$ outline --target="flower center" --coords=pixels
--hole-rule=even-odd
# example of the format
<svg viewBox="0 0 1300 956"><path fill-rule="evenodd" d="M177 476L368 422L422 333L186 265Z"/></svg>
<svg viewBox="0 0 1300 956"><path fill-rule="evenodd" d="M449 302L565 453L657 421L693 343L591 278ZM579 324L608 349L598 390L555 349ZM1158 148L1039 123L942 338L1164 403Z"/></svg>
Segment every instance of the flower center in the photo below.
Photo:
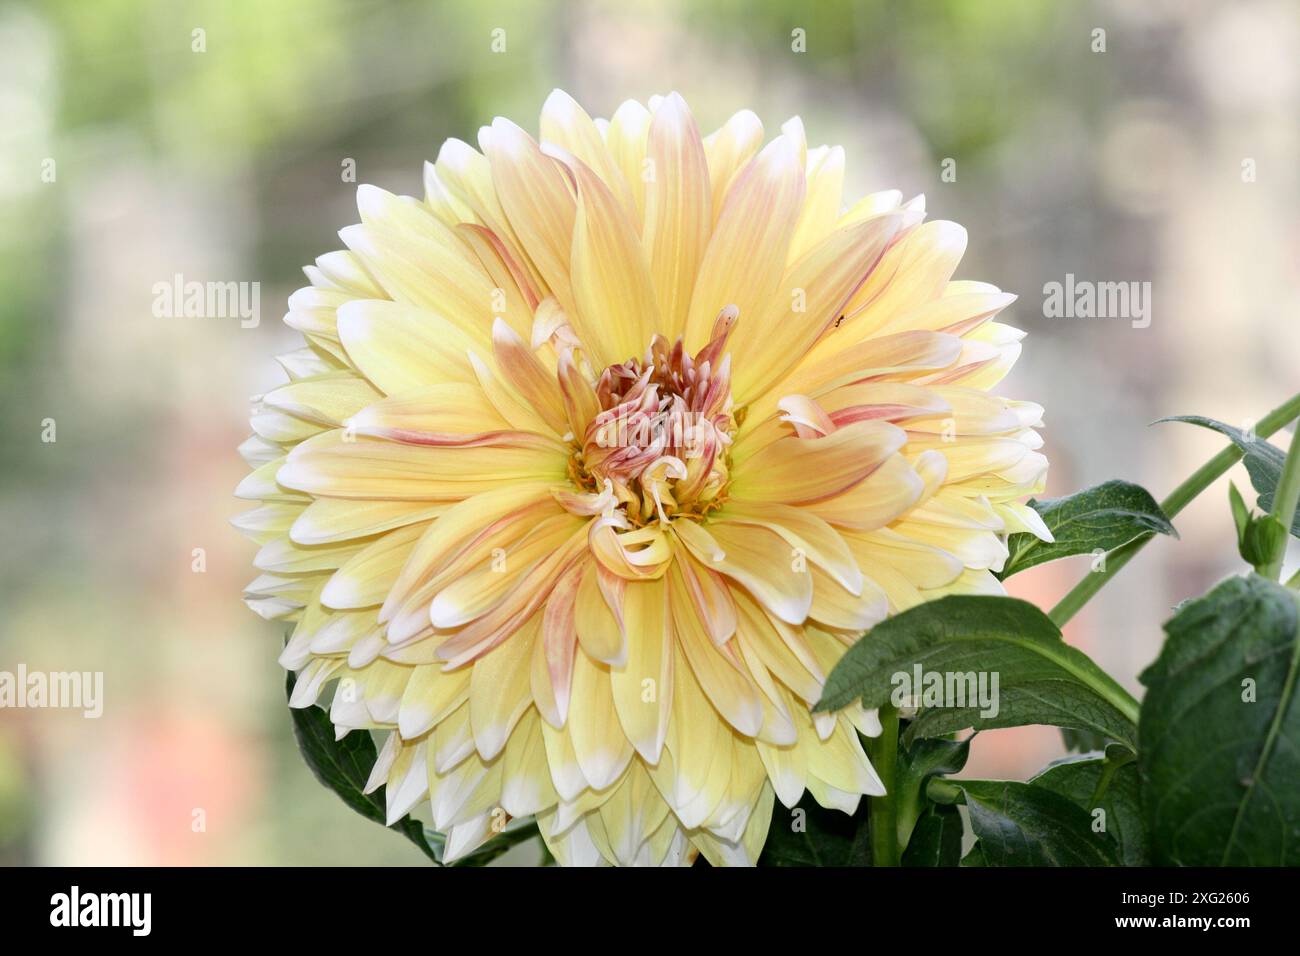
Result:
<svg viewBox="0 0 1300 956"><path fill-rule="evenodd" d="M727 481L727 454L736 425L730 388L730 356L722 353L736 317L734 308L724 309L715 323L711 341L693 357L686 353L681 337L672 346L660 335L652 340L643 359L632 359L606 368L595 385L601 410L589 425L575 454L575 479L588 490L599 492L609 483L618 505L635 525L656 519L667 521L675 514L703 514L720 503Z"/></svg>

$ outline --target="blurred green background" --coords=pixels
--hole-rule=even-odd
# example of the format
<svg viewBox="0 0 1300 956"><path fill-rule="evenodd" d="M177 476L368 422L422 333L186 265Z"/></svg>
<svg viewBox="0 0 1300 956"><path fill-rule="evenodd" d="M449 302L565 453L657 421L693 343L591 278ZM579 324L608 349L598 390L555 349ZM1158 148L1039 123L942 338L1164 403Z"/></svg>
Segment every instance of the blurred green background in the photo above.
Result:
<svg viewBox="0 0 1300 956"><path fill-rule="evenodd" d="M0 4L0 420L3 424L0 577L0 669L104 671L105 711L98 721L55 710L0 710L0 862L58 864L419 863L406 842L360 819L317 785L296 755L283 700L278 628L254 617L238 599L255 549L230 528L249 398L279 381L272 356L295 345L279 318L306 262L340 245L335 231L355 221L354 188L340 173L354 159L358 181L420 196L421 163L449 136L469 140L498 113L531 127L549 89L565 87L595 115L609 116L621 100L679 89L707 132L740 107L756 110L770 131L800 113L812 143L843 143L850 159L846 199L885 187L927 193L931 216L963 222L971 245L958 277L984 279L1021 295L1008 320L1031 333L1005 392L1045 404L1052 494L1123 476L1162 494L1219 447L1216 437L1184 426L1147 426L1160 415L1196 412L1244 425L1295 391L1300 340L1300 6L1290 0L1119 2L869 2L445 3L73 1ZM1218 485L1179 519L1182 541L1153 544L1067 632L1129 687L1155 652L1168 608L1234 568L1225 490ZM1044 318L1042 286L1070 274L1098 281L1151 281L1153 324ZM153 286L179 273L188 279L261 283L261 325L246 329L235 319L154 317ZM968 773L1023 778L1062 751L1055 730L1028 728L982 735ZM1087 567L1076 560L1014 578L1016 592L1044 604L1057 599ZM944 159L955 159L956 181L941 180ZM792 51L793 30L804 30L806 52ZM41 441L50 418L58 440Z"/></svg>

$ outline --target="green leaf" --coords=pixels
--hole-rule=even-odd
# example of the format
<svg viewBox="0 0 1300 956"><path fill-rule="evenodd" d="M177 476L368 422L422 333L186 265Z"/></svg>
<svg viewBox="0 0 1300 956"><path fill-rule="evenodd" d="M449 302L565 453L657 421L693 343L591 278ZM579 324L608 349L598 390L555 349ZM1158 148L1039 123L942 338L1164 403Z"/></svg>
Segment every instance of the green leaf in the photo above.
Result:
<svg viewBox="0 0 1300 956"><path fill-rule="evenodd" d="M1300 620L1294 591L1253 574L1225 580L1204 597L1186 603L1164 627L1168 637L1159 657L1139 678L1149 688L1141 708L1139 763L1147 824L1154 862L1165 865L1300 865L1300 709L1296 697L1297 670L1300 665Z"/></svg>
<svg viewBox="0 0 1300 956"><path fill-rule="evenodd" d="M913 739L909 746L900 749L894 782L899 846L908 848L917 837L914 829L924 817L927 801L924 794L926 783L931 777L956 773L963 769L968 758L971 738L961 741L937 737Z"/></svg>
<svg viewBox="0 0 1300 956"><path fill-rule="evenodd" d="M921 708L903 736L906 744L918 737L942 736L968 727L990 729L1040 723L1092 732L1135 748L1137 706L1130 696L1082 652L1066 644L1052 621L1032 604L1006 596L954 595L916 606L878 624L849 649L830 673L816 710L837 710L861 698L865 707L906 704L918 666L922 669ZM924 695L936 677L943 679L945 693L937 706ZM982 707L974 698L983 674L985 699L994 706Z"/></svg>
<svg viewBox="0 0 1300 956"><path fill-rule="evenodd" d="M1119 480L1112 480L1066 497L1028 501L1029 506L1037 511L1055 538L1054 542L1045 542L1030 533L1014 533L1007 538L1009 556L998 576L1003 579L1033 566L1061 558L1116 548L1144 534L1159 533L1177 537L1177 532L1154 498L1142 486Z"/></svg>
<svg viewBox="0 0 1300 956"><path fill-rule="evenodd" d="M386 814L383 786L369 795L363 791L378 754L371 737L366 731L353 731L336 740L335 728L326 711L315 705L302 708L290 708L295 737L301 753L312 772L320 782L335 793L353 810L370 820L385 826ZM435 863L441 865L440 856L426 838L423 825L408 815L390 827L407 838ZM286 695L291 697L296 678L290 671L286 680Z"/></svg>
<svg viewBox="0 0 1300 956"><path fill-rule="evenodd" d="M1008 781L956 781L942 781L943 786L959 788L978 842L961 865L1010 866L1116 866L1119 861L1115 841L1108 833L1094 832L1092 816L1065 796L1037 785Z"/></svg>
<svg viewBox="0 0 1300 956"><path fill-rule="evenodd" d="M758 866L771 867L856 867L871 865L871 853L867 820L867 799L861 800L858 810L853 816L819 806L810 794L806 793L794 809L787 810L779 804L774 808L766 842Z"/></svg>
<svg viewBox="0 0 1300 956"><path fill-rule="evenodd" d="M1237 533L1239 546L1243 543L1246 530L1250 520L1250 510L1244 501L1234 482L1229 482L1229 495L1230 507Z"/></svg>
<svg viewBox="0 0 1300 956"><path fill-rule="evenodd" d="M903 867L951 867L960 865L963 828L960 813L955 806L931 804L918 820L900 862Z"/></svg>
<svg viewBox="0 0 1300 956"><path fill-rule="evenodd" d="M1104 826L1118 844L1120 864L1128 866L1149 866L1149 854L1145 823L1142 812L1138 771L1131 752L1124 751L1122 756L1109 759L1096 755L1073 756L1053 763L1028 782L1062 795L1092 815L1098 809L1104 811Z"/></svg>
<svg viewBox="0 0 1300 956"><path fill-rule="evenodd" d="M1184 422L1198 425L1218 432L1229 438L1242 452L1242 459L1254 488L1258 494L1258 508L1266 514L1272 510L1273 500L1285 460L1285 453L1265 440L1219 421L1202 416L1188 415L1160 419L1155 423L1172 422ZM1290 530L1290 534L1300 536L1300 510L1298 510Z"/></svg>

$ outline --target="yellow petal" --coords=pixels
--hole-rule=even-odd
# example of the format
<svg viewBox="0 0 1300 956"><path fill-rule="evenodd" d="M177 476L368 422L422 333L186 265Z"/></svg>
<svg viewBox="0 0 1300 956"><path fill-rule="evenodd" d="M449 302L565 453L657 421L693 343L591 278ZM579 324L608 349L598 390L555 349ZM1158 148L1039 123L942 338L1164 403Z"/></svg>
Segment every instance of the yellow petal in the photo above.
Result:
<svg viewBox="0 0 1300 956"><path fill-rule="evenodd" d="M588 562L582 572L575 597L574 622L578 640L585 652L596 661L619 664L626 660L627 649L621 621L615 614L606 600L599 581L598 567L595 562Z"/></svg>
<svg viewBox="0 0 1300 956"><path fill-rule="evenodd" d="M749 737L756 737L762 724L763 709L758 690L734 658L729 647L716 645L711 639L705 622L701 618L677 562L668 574L672 629L700 686L718 711L737 732Z"/></svg>
<svg viewBox="0 0 1300 956"><path fill-rule="evenodd" d="M337 570L325 587L321 596L322 603L333 608L358 608L378 605L382 603L419 537L424 533L428 524L416 523L385 534L352 557Z"/></svg>
<svg viewBox="0 0 1300 956"><path fill-rule="evenodd" d="M614 162L622 173L630 188L638 214L635 221L639 229L644 221L646 202L646 168L647 142L652 118L650 113L640 102L629 100L621 104L611 118L606 138L606 145Z"/></svg>
<svg viewBox="0 0 1300 956"><path fill-rule="evenodd" d="M608 668L591 660L585 653L578 653L574 665L574 682L568 730L577 762L585 778L594 789L601 790L614 783L632 758L633 748L621 726L612 693Z"/></svg>
<svg viewBox="0 0 1300 956"><path fill-rule="evenodd" d="M846 544L830 525L809 510L777 503L753 504L738 499L727 504L714 518L714 524L736 523L761 526L777 533L793 548L799 549L813 562L824 568L841 587L854 594L859 593L862 586L862 576Z"/></svg>
<svg viewBox="0 0 1300 956"><path fill-rule="evenodd" d="M707 161L697 127L683 99L674 92L666 98L655 113L649 132L648 152L654 176L645 187L645 226L643 240L653 282L662 311L661 331L672 342L684 330L699 265L706 248L712 220Z"/></svg>
<svg viewBox="0 0 1300 956"><path fill-rule="evenodd" d="M573 170L578 194L578 212L573 234L571 277L576 313L569 315L573 328L592 356L592 364L600 368L642 355L654 333L659 314L655 293L641 245L624 209L620 207L608 188L591 169L578 162Z"/></svg>
<svg viewBox="0 0 1300 956"><path fill-rule="evenodd" d="M707 553L694 552L699 562L738 581L766 607L782 620L797 624L806 618L812 595L810 575L794 570L792 549L776 534L763 528L737 524L713 524L709 531L725 555L719 560L711 560Z"/></svg>
<svg viewBox="0 0 1300 956"><path fill-rule="evenodd" d="M415 667L403 694L398 717L398 730L405 739L418 738L441 721L468 699L471 668L445 673L439 666L428 664Z"/></svg>
<svg viewBox="0 0 1300 956"><path fill-rule="evenodd" d="M455 326L442 321L438 315L416 307L382 300L355 300L340 308L338 316L339 334L348 355L362 373L385 395L395 395L438 383L475 381L466 352L480 343Z"/></svg>
<svg viewBox="0 0 1300 956"><path fill-rule="evenodd" d="M807 196L791 243L790 258L795 259L821 241L835 226L840 213L845 166L844 150L841 146L823 147L808 152L807 167Z"/></svg>
<svg viewBox="0 0 1300 956"><path fill-rule="evenodd" d="M752 111L744 110L735 114L719 129L704 139L704 146L708 163L711 185L713 218L715 222L721 213L730 189L737 176L759 150L763 140L763 128L760 120Z"/></svg>
<svg viewBox="0 0 1300 956"><path fill-rule="evenodd" d="M504 747L516 723L531 704L529 669L533 648L540 626L540 615L535 617L508 639L474 662L470 681L469 704L470 723L478 753L485 760L493 760Z"/></svg>
<svg viewBox="0 0 1300 956"><path fill-rule="evenodd" d="M295 447L276 477L285 486L317 495L348 498L453 501L510 484L547 478L558 481L564 477L568 459L561 447L550 451L527 447L485 446L460 447L407 445L364 438L349 441L338 432L328 432Z"/></svg>
<svg viewBox="0 0 1300 956"><path fill-rule="evenodd" d="M671 642L665 584L662 579L627 582L623 600L624 618L627 634L627 659L624 665L610 665L610 680L614 702L622 728L641 757L651 764L657 763L665 741L670 712L673 680Z"/></svg>
<svg viewBox="0 0 1300 956"><path fill-rule="evenodd" d="M574 99L563 91L557 89L552 91L543 105L540 120L540 134L543 141L560 147L595 173L620 205L623 215L635 219L636 207L629 186L610 153L597 127L590 117Z"/></svg>
<svg viewBox="0 0 1300 956"><path fill-rule="evenodd" d="M535 711L528 711L519 722L505 749L502 779L501 807L514 818L536 814L554 805L558 798L550 777L542 735L541 722Z"/></svg>
<svg viewBox="0 0 1300 956"><path fill-rule="evenodd" d="M414 444L443 445L499 444L522 443L541 447L546 443L538 436L526 437L528 433L511 433L512 426L497 410L477 384L457 382L424 386L372 404L352 417L348 423L355 434Z"/></svg>
<svg viewBox="0 0 1300 956"><path fill-rule="evenodd" d="M729 192L713 231L697 277L686 326L685 343L688 351L695 351L706 345L718 312L730 305L738 306L741 335L758 335L757 319L777 291L784 272L791 234L802 204L805 184L796 146L786 137L777 137L744 169Z"/></svg>
<svg viewBox="0 0 1300 956"><path fill-rule="evenodd" d="M895 216L882 216L835 231L818 243L785 272L769 303L758 313L756 326L751 323L751 334L738 336L733 351L735 370L732 389L737 402L743 404L785 377L825 332L836 334L834 326L852 292L863 282L899 228L900 220ZM742 311L741 328L745 327Z"/></svg>
<svg viewBox="0 0 1300 956"><path fill-rule="evenodd" d="M585 567L580 563L574 565L559 578L547 602L544 612L541 636L535 645L531 673L531 689L539 713L552 727L559 728L566 724L572 685L573 663L577 645L576 610L578 588Z"/></svg>
<svg viewBox="0 0 1300 956"><path fill-rule="evenodd" d="M303 418L329 426L337 426L361 409L382 397L368 382L352 373L334 372L315 377L300 380L267 393L263 398L264 404Z"/></svg>
<svg viewBox="0 0 1300 956"><path fill-rule="evenodd" d="M379 615L379 621L388 621L409 597L416 586L426 581L449 560L464 550L471 541L485 537L484 532L493 526L508 521L509 516L523 513L533 521L531 508L553 513L549 483L524 482L509 484L502 488L473 496L450 506L426 531L412 552Z"/></svg>

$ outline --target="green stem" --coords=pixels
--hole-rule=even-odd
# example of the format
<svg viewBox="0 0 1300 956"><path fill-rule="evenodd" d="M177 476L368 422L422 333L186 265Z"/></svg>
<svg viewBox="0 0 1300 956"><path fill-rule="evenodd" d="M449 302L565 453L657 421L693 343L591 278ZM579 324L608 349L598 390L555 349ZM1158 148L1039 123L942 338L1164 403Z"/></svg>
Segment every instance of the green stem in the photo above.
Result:
<svg viewBox="0 0 1300 956"><path fill-rule="evenodd" d="M1136 755L1131 751L1127 751L1120 755L1113 758L1109 753L1105 758L1101 774L1088 805L1089 809L1097 807L1107 791L1115 773L1122 767L1136 759Z"/></svg>
<svg viewBox="0 0 1300 956"><path fill-rule="evenodd" d="M873 866L895 867L899 865L900 855L897 827L897 755L899 731L899 717L897 709L886 703L879 708L878 714L882 727L882 734L870 741L870 760L886 789L884 796L869 797L868 821Z"/></svg>
<svg viewBox="0 0 1300 956"><path fill-rule="evenodd" d="M1271 580L1279 580L1300 493L1300 431L1291 441L1276 491L1271 516L1277 519L1286 533L1281 535L1267 564L1259 572Z"/></svg>
<svg viewBox="0 0 1300 956"><path fill-rule="evenodd" d="M1048 614L1057 627L1062 627L1123 567L1155 536L1150 532L1106 553L1105 570L1090 573L1073 588ZM1176 515L1242 457L1242 451L1234 444L1222 450L1177 487L1161 503L1162 510L1170 519ZM1256 434L1264 439L1300 415L1300 393L1259 420L1256 426Z"/></svg>

